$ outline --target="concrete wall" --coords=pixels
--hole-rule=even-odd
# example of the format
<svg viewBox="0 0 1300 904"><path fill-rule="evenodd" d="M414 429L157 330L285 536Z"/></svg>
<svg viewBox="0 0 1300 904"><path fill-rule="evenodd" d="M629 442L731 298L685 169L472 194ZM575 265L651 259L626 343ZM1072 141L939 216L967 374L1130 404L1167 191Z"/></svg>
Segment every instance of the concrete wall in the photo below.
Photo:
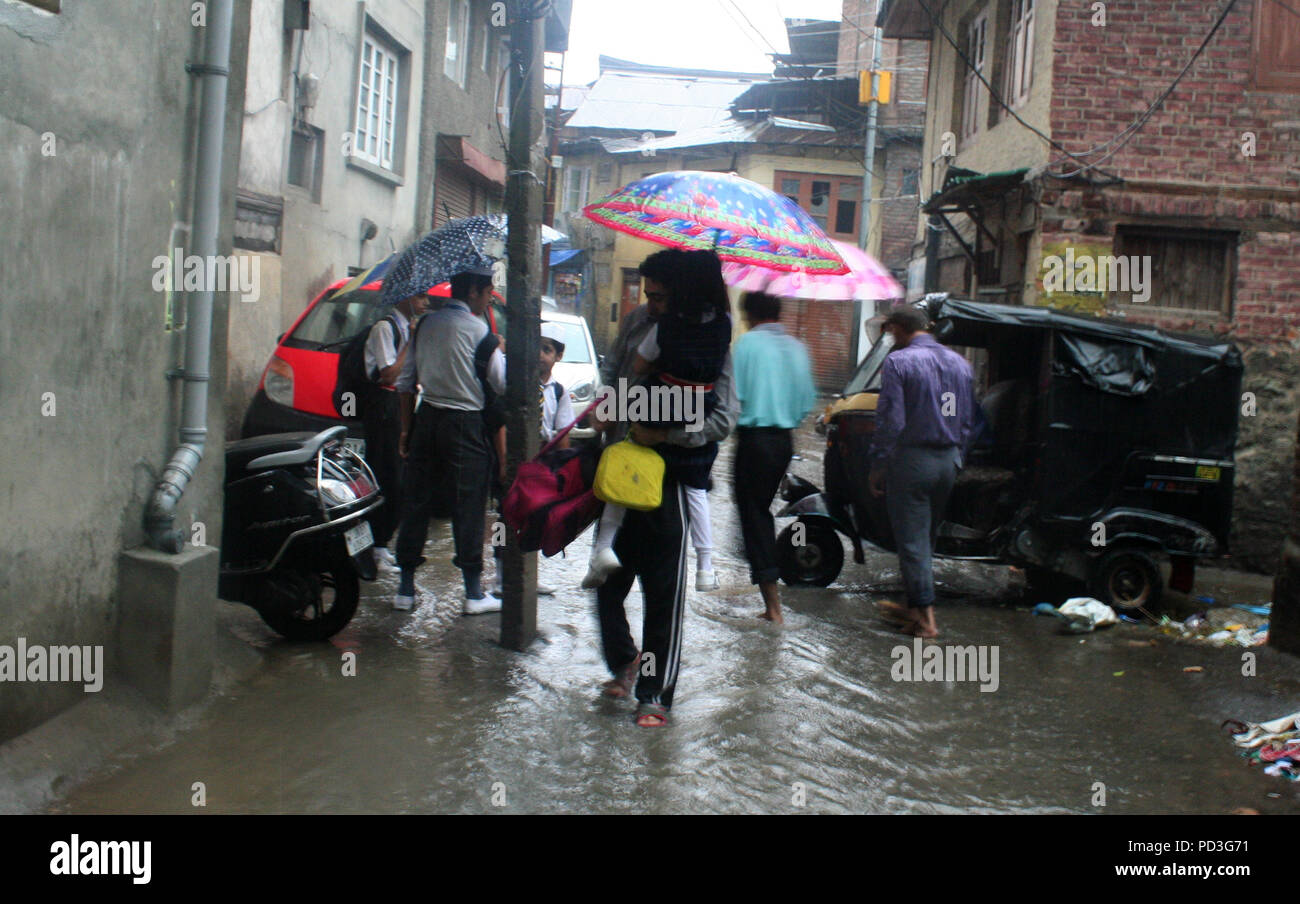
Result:
<svg viewBox="0 0 1300 904"><path fill-rule="evenodd" d="M6 452L0 459L0 643L105 645L104 661L150 652L113 650L118 552L143 543L142 514L153 485L176 443L178 388L163 375L180 362L183 331L166 329L169 294L153 290L153 259L177 245L187 246L198 86L184 64L201 58L202 29L191 26L191 6L164 0L141 0L127 17L112 4L66 0L56 16L13 1L0 4L0 191L7 213L0 221L0 278L8 288L0 308L0 408L6 412ZM208 454L180 504L179 528L202 520L210 543L221 534L220 492L227 298L219 292L214 315ZM81 684L0 682L0 741L20 733L84 698ZM239 147L248 20L248 0L236 0L226 147L227 173L222 192L222 253L229 254L236 161Z"/></svg>

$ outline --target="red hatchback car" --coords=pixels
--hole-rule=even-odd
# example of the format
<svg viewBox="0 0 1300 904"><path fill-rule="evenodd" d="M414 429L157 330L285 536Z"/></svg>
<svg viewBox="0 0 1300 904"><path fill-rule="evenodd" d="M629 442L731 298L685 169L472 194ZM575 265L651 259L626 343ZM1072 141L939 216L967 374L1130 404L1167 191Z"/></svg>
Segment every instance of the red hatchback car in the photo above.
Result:
<svg viewBox="0 0 1300 904"><path fill-rule="evenodd" d="M290 329L280 337L245 416L241 431L242 438L272 433L303 431L317 432L341 424L347 426L349 435L359 442L363 434L361 420L340 418L332 403L340 354L352 338L378 321L388 309L379 304L381 282L376 281L344 294L336 294L350 279L341 279L321 292L304 311ZM446 297L449 293L445 284L430 291L430 295Z"/></svg>

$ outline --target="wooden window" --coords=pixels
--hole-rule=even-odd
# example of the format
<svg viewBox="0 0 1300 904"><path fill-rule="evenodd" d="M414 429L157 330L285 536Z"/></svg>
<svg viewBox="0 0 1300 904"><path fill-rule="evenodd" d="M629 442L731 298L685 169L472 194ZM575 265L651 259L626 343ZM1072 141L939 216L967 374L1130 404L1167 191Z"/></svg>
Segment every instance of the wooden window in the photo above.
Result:
<svg viewBox="0 0 1300 904"><path fill-rule="evenodd" d="M1035 0L1013 0L1011 10L1011 23L1007 46L1007 61L1003 93L1005 102L1012 107L1019 106L1027 100L1032 83L1035 21L1034 14Z"/></svg>
<svg viewBox="0 0 1300 904"><path fill-rule="evenodd" d="M581 211L588 203L589 184L591 170L587 167L566 167L564 171L563 194L561 212L570 212Z"/></svg>
<svg viewBox="0 0 1300 904"><path fill-rule="evenodd" d="M967 28L965 73L962 100L962 113L961 136L965 138L972 136L978 131L980 122L978 114L981 99L987 93L980 77L987 78L987 34L988 16L987 11L981 11L971 22Z"/></svg>
<svg viewBox="0 0 1300 904"><path fill-rule="evenodd" d="M1131 288L1136 289L1132 258L1137 257L1142 271L1150 273L1149 298L1146 302L1133 301L1131 292L1111 292L1111 300L1137 308L1154 308L1231 316L1237 236L1233 233L1126 226L1119 226L1116 231L1115 256L1128 258ZM1141 258L1149 258L1149 272L1145 263Z"/></svg>
<svg viewBox="0 0 1300 904"><path fill-rule="evenodd" d="M444 60L444 73L463 88L466 81L466 74L469 51L469 0L453 0L449 7Z"/></svg>
<svg viewBox="0 0 1300 904"><path fill-rule="evenodd" d="M314 202L321 203L321 176L324 159L324 131L306 124L294 127L291 136L287 181L291 184L304 189L310 193Z"/></svg>
<svg viewBox="0 0 1300 904"><path fill-rule="evenodd" d="M354 156L387 169L393 169L400 65L398 52L380 41L377 36L368 33L363 40L355 123L355 137Z"/></svg>
<svg viewBox="0 0 1300 904"><path fill-rule="evenodd" d="M1300 3L1290 2L1285 4L1270 0L1257 0L1254 11L1254 34L1252 52L1254 86L1259 89L1300 93L1300 13Z"/></svg>
<svg viewBox="0 0 1300 904"><path fill-rule="evenodd" d="M775 189L796 203L816 221L831 238L855 244L859 231L859 207L861 199L862 183L860 179L829 175L776 172L774 179Z"/></svg>
<svg viewBox="0 0 1300 904"><path fill-rule="evenodd" d="M510 129L510 112L512 76L512 65L510 45L508 39L503 37L498 41L497 54L497 113L502 129Z"/></svg>

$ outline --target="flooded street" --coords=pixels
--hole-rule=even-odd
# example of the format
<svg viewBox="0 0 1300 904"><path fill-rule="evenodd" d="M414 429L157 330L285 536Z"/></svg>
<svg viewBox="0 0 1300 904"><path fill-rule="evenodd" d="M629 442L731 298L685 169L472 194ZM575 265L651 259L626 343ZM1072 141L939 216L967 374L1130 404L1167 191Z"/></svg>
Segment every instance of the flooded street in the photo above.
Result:
<svg viewBox="0 0 1300 904"><path fill-rule="evenodd" d="M590 540L579 540L566 559L540 560L539 578L558 592L539 601L539 640L523 655L497 646L498 616L463 618L446 523L433 532L421 606L411 615L389 610L396 575L386 574L368 590L355 621L329 644L291 646L272 635L249 609L221 604L221 625L258 648L266 663L256 676L210 704L193 728L162 748L123 759L52 806L57 813L192 812L193 784L205 783L208 813L558 812L701 813L835 812L840 813L944 812L1225 813L1242 806L1268 812L1300 812L1295 786L1250 769L1218 726L1227 718L1260 721L1294 711L1300 698L1300 669L1292 659L1258 648L1258 677L1242 677L1242 649L1191 646L1129 624L1082 637L1057 634L1058 621L1028 613L1032 601L1009 597L1009 569L940 563L935 572L951 596L940 601L941 643L997 647L996 690L981 692L980 682L905 682L891 678L892 650L912 644L880 619L870 601L899 594L894 557L869 555L866 566L847 561L840 580L827 589L783 589L788 624L781 630L757 619L759 599L748 583L730 490L732 447L719 457L712 500L721 591L688 594L682 676L668 729L637 729L629 703L599 697L604 671L590 596L578 589ZM821 484L819 439L805 429L793 471ZM629 618L639 634L640 597L629 596ZM356 652L356 677L343 676L343 653Z"/></svg>

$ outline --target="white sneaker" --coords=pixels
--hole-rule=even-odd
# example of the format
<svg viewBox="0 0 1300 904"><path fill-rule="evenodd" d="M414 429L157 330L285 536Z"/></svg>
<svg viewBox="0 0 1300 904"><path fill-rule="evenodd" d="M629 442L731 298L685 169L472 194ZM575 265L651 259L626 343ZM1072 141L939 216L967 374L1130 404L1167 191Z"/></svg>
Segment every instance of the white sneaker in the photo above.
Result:
<svg viewBox="0 0 1300 904"><path fill-rule="evenodd" d="M713 570L697 570L697 574L696 587L697 591L713 591L719 589L720 583Z"/></svg>
<svg viewBox="0 0 1300 904"><path fill-rule="evenodd" d="M555 595L555 588L539 583L537 585L537 595Z"/></svg>
<svg viewBox="0 0 1300 904"><path fill-rule="evenodd" d="M499 598L491 594L485 593L484 597L477 599L468 599L464 600L463 614L468 615L477 615L501 611L501 602Z"/></svg>
<svg viewBox="0 0 1300 904"><path fill-rule="evenodd" d="M414 608L415 602L415 597L399 594L393 599L392 608L396 611L410 611Z"/></svg>
<svg viewBox="0 0 1300 904"><path fill-rule="evenodd" d="M398 566L394 554L386 547L374 547L373 552L374 558L377 564L388 567L390 569L396 569Z"/></svg>
<svg viewBox="0 0 1300 904"><path fill-rule="evenodd" d="M603 585L609 576L622 567L619 559L611 548L600 549L593 557L589 565L589 569L581 584L582 589L594 589Z"/></svg>

